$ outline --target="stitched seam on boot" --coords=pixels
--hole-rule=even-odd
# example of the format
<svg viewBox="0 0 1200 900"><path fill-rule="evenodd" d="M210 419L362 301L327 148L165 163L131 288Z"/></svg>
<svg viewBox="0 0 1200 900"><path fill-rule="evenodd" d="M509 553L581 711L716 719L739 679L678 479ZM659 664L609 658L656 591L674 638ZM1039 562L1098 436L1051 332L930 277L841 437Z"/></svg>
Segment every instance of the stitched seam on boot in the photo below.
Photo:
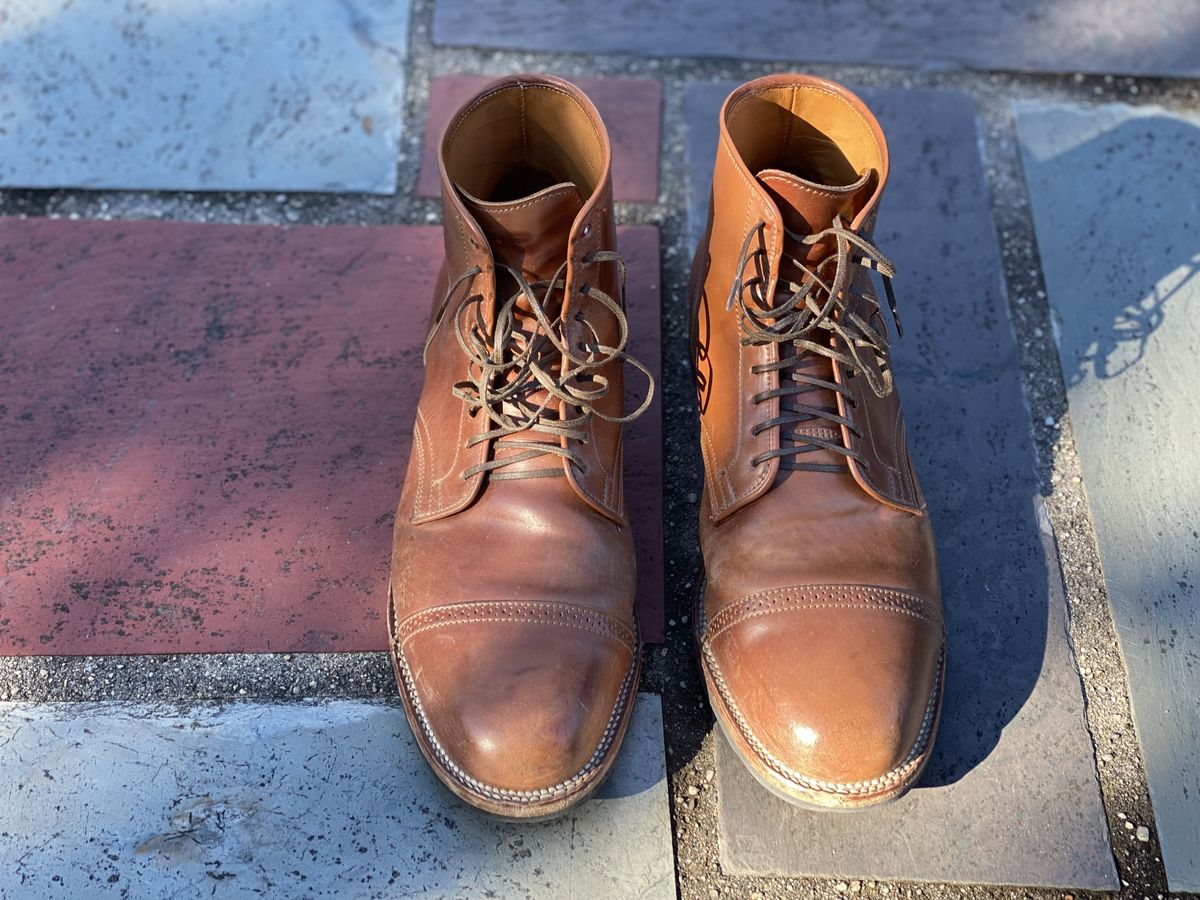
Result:
<svg viewBox="0 0 1200 900"><path fill-rule="evenodd" d="M802 585L755 592L727 605L705 623L714 638L745 619L788 610L828 608L850 608L873 609L909 615L934 625L941 625L935 607L915 594L884 588L850 585ZM776 598L784 598L782 605Z"/></svg>
<svg viewBox="0 0 1200 900"><path fill-rule="evenodd" d="M448 625L488 622L539 623L577 629L612 638L629 650L635 649L635 636L632 629L608 615L599 611L561 604L518 601L487 601L445 605L414 613L398 623L394 631L395 638L401 645L417 634Z"/></svg>
<svg viewBox="0 0 1200 900"><path fill-rule="evenodd" d="M393 649L401 673L404 690L423 735L441 764L463 785L481 795L497 801L529 804L553 800L580 789L603 763L613 743L628 705L638 662L638 650L635 618L635 648L629 669L621 686L613 713L607 724L599 746L580 771L570 778L550 788L518 791L499 788L482 782L469 775L452 761L432 730L416 692L407 663L398 646L394 644ZM394 615L394 603L389 599L389 613Z"/></svg>
<svg viewBox="0 0 1200 900"><path fill-rule="evenodd" d="M414 430L414 445L418 470L417 485L414 500L413 510L415 515L420 515L424 509L423 496L427 486L425 467L424 432L423 418L418 407L418 413Z"/></svg>
<svg viewBox="0 0 1200 900"><path fill-rule="evenodd" d="M744 230L749 227L749 214L757 202L765 220L770 219L770 210L762 203L761 188L756 192L753 183L743 174L739 161L728 144L725 135L720 135L719 140L720 149L730 158L733 172L743 184L747 191L746 218L744 222ZM770 467L758 466L759 474L746 491L738 494L731 483L730 488L733 495L730 501L713 510L716 515L724 513L738 502L755 494L765 483L770 472ZM734 454L735 462L740 453L743 438L744 422L744 399L745 395L743 376L744 361L741 344L739 340L738 349L739 391L737 399L738 403L738 429L737 448ZM770 235L769 252L774 258L775 235ZM728 481L727 469L722 467L721 472ZM734 109L741 102L740 98L734 105ZM735 278L740 276L740 272L735 274Z"/></svg>

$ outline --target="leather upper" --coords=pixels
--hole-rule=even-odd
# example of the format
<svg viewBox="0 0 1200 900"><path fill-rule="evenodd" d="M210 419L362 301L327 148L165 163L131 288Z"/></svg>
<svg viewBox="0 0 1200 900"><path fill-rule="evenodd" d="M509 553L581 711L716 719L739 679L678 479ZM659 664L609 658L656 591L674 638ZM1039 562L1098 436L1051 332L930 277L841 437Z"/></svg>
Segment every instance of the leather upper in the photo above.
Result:
<svg viewBox="0 0 1200 900"><path fill-rule="evenodd" d="M723 106L709 220L694 263L691 287L693 342L705 476L699 531L707 581L700 636L715 709L757 767L810 802L836 804L830 797L871 796L912 775L928 748L939 695L943 626L933 534L907 448L898 390L879 397L864 376L840 362L808 353L796 371L841 385L845 393L823 390L803 396L802 402L826 408L848 424L817 416L789 430L771 424L788 400L771 394L780 388L779 354L805 355L785 344L746 342L745 315L730 293L745 281L761 278L765 298L802 277L788 257L814 266L837 247L831 239L804 246L797 237L818 234L838 219L868 240L888 176L888 151L878 124L858 98L833 83L793 74L760 78L735 91ZM846 455L825 449L793 458L838 471L795 470L776 456L788 430L854 450ZM882 313L860 294L876 294L865 266L856 268L846 300L849 310L874 324ZM746 269L739 272L741 246L760 251ZM887 380L877 359L866 359Z"/></svg>
<svg viewBox="0 0 1200 900"><path fill-rule="evenodd" d="M445 261L435 287L431 331L425 355L425 377L414 435L414 463L419 455L427 465L409 469L404 490L414 490L409 517L421 522L457 513L475 499L485 480L482 474L461 478L461 472L485 460L492 448L486 441L466 448L465 439L488 430L486 416L470 417L465 405L445 402L453 386L463 379L462 357L451 321L460 301L471 292L481 294L479 306L464 310L460 319L467 328L473 314L490 321L496 310L496 270L492 246L458 189L484 199L507 168L521 161L521 123L534 114L556 138L545 135L546 153L553 153L562 165L559 177L578 185L585 198L566 235L567 263L564 314L567 339L573 344L591 336L588 325L610 344L617 336L615 322L586 292L593 284L613 298L618 296L618 272L611 263L584 261L592 251L615 248L609 143L598 114L584 95L566 82L543 76L524 76L495 82L463 109L447 128L439 156L444 225ZM564 465L566 476L582 499L618 523L626 518L621 479L621 427L593 415L588 424L590 438L583 446L588 461L585 470ZM620 416L623 404L623 372L616 362L604 372L612 387L596 407L613 417ZM537 211L524 206L528 234L554 245L562 245L564 235L555 229L547 230ZM444 296L454 280L474 266L480 275ZM543 264L529 273L545 277L548 268L535 252L528 262ZM573 139L564 150L556 142L564 133ZM496 141L501 133L514 135L512 144Z"/></svg>
<svg viewBox="0 0 1200 900"><path fill-rule="evenodd" d="M635 563L622 486L621 425L591 414L580 439L529 431L468 444L494 425L454 393L475 375L456 331L481 334L486 345L497 328L497 310L517 289L510 267L531 284L550 279L565 261L565 289L554 293L567 346L595 343L617 346L619 322L591 293L594 288L621 302L617 265L587 259L592 252L615 250L608 140L595 108L576 88L556 78L523 76L498 81L465 106L447 129L440 152L446 256L435 290L413 446L394 531L391 612L401 683L429 751L456 791L510 815L524 815L520 808L569 796L603 770L621 736L620 723L635 689L639 645L634 619ZM615 419L624 411L621 360L615 359L595 372L609 387L594 408ZM519 457L523 440L569 446L579 463L549 454L470 474L472 465ZM557 477L518 477L549 469L562 468ZM564 419L579 412L554 399ZM514 308L528 314L530 306L521 298Z"/></svg>

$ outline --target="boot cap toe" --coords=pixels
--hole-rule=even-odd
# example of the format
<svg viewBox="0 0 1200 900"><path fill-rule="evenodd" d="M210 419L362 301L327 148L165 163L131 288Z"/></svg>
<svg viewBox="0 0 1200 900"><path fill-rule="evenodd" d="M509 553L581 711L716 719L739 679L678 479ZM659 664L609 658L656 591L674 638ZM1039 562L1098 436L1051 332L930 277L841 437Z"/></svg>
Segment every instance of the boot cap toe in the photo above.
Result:
<svg viewBox="0 0 1200 900"><path fill-rule="evenodd" d="M725 607L705 628L705 663L720 695L716 698L735 726L739 736L774 774L811 790L865 796L901 783L920 766L931 742L940 690L943 632L937 609L912 595L880 588L809 586L765 593Z"/></svg>

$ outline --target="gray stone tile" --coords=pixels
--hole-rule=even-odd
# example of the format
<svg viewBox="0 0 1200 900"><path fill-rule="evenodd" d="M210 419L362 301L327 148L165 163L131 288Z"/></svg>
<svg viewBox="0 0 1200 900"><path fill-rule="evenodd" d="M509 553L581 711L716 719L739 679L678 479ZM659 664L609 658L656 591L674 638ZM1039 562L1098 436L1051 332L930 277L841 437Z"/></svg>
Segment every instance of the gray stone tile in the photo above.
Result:
<svg viewBox="0 0 1200 900"><path fill-rule="evenodd" d="M1152 13L1141 0L1079 0L1049 4L1041 0L1011 0L998 4L990 0L894 0L885 4L870 0L761 0L755 3L715 3L710 0L678 0L668 5L621 0L591 5L582 21L576 4L560 0L438 0L432 38L440 44L595 53L619 53L843 63L887 64L923 68L960 68L1188 76L1200 75L1200 6L1192 0L1155 0Z"/></svg>
<svg viewBox="0 0 1200 900"><path fill-rule="evenodd" d="M1113 615L1130 679L1134 713L1170 886L1176 890L1200 891L1200 539L1196 524L1200 487L1196 447L1200 432L1200 404L1196 372L1200 349L1200 117L1177 116L1160 109L1107 106L1088 108L1019 104L1017 117L1022 153L1068 395L1069 409Z"/></svg>
<svg viewBox="0 0 1200 900"><path fill-rule="evenodd" d="M958 92L877 90L863 92L888 134L894 170L876 232L877 243L898 265L897 291L906 335L896 343L896 364L913 449L937 535L949 640L946 697L936 752L919 787L893 805L842 816L807 812L779 801L760 788L726 748L718 756L720 839L724 865L738 871L1111 889L1117 886L1077 670L1068 641L1061 574L1038 492L1032 441L977 141L973 102ZM727 89L693 85L687 98L719 102ZM715 104L693 128L709 128L715 141ZM689 159L690 172L705 171L701 160ZM702 194L709 189L707 176L691 189Z"/></svg>
<svg viewBox="0 0 1200 900"><path fill-rule="evenodd" d="M202 895L220 898L261 897L382 896L675 898L660 704L657 695L642 694L621 757L599 796L560 820L529 825L499 823L463 805L439 784L418 753L398 703L347 701L306 704L243 703L176 708L120 703L0 706L0 895L51 898Z"/></svg>
<svg viewBox="0 0 1200 900"><path fill-rule="evenodd" d="M386 0L256 0L252 3L213 0L197 3L150 0L124 4L93 0L68 3L34 0L6 5L0 20L0 186L208 190L264 190L393 192L402 108L409 3Z"/></svg>

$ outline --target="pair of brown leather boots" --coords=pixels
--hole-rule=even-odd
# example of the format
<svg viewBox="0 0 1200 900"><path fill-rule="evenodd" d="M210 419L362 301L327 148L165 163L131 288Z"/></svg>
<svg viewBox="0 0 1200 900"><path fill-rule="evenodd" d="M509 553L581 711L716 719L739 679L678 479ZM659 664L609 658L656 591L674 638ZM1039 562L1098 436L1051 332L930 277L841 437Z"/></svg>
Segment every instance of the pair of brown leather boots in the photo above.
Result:
<svg viewBox="0 0 1200 900"><path fill-rule="evenodd" d="M582 91L558 78L523 76L494 82L451 121L439 148L446 256L435 292L410 462L396 520L387 626L400 690L417 741L437 775L463 800L502 817L535 818L558 814L591 794L610 770L628 725L641 663L635 610L635 564L622 480L622 425L642 410L624 411L624 365L628 333L623 304L623 264L616 252L609 143L598 113ZM893 315L892 266L869 239L889 168L886 144L876 120L857 97L836 84L800 75L776 75L744 84L723 105L708 228L696 254L690 292L705 488L699 522L707 585L694 620L711 705L732 746L764 785L790 802L819 807L856 807L895 798L914 782L929 756L943 693L944 635L932 532L911 462L889 359L889 333L870 272L879 273Z"/></svg>

